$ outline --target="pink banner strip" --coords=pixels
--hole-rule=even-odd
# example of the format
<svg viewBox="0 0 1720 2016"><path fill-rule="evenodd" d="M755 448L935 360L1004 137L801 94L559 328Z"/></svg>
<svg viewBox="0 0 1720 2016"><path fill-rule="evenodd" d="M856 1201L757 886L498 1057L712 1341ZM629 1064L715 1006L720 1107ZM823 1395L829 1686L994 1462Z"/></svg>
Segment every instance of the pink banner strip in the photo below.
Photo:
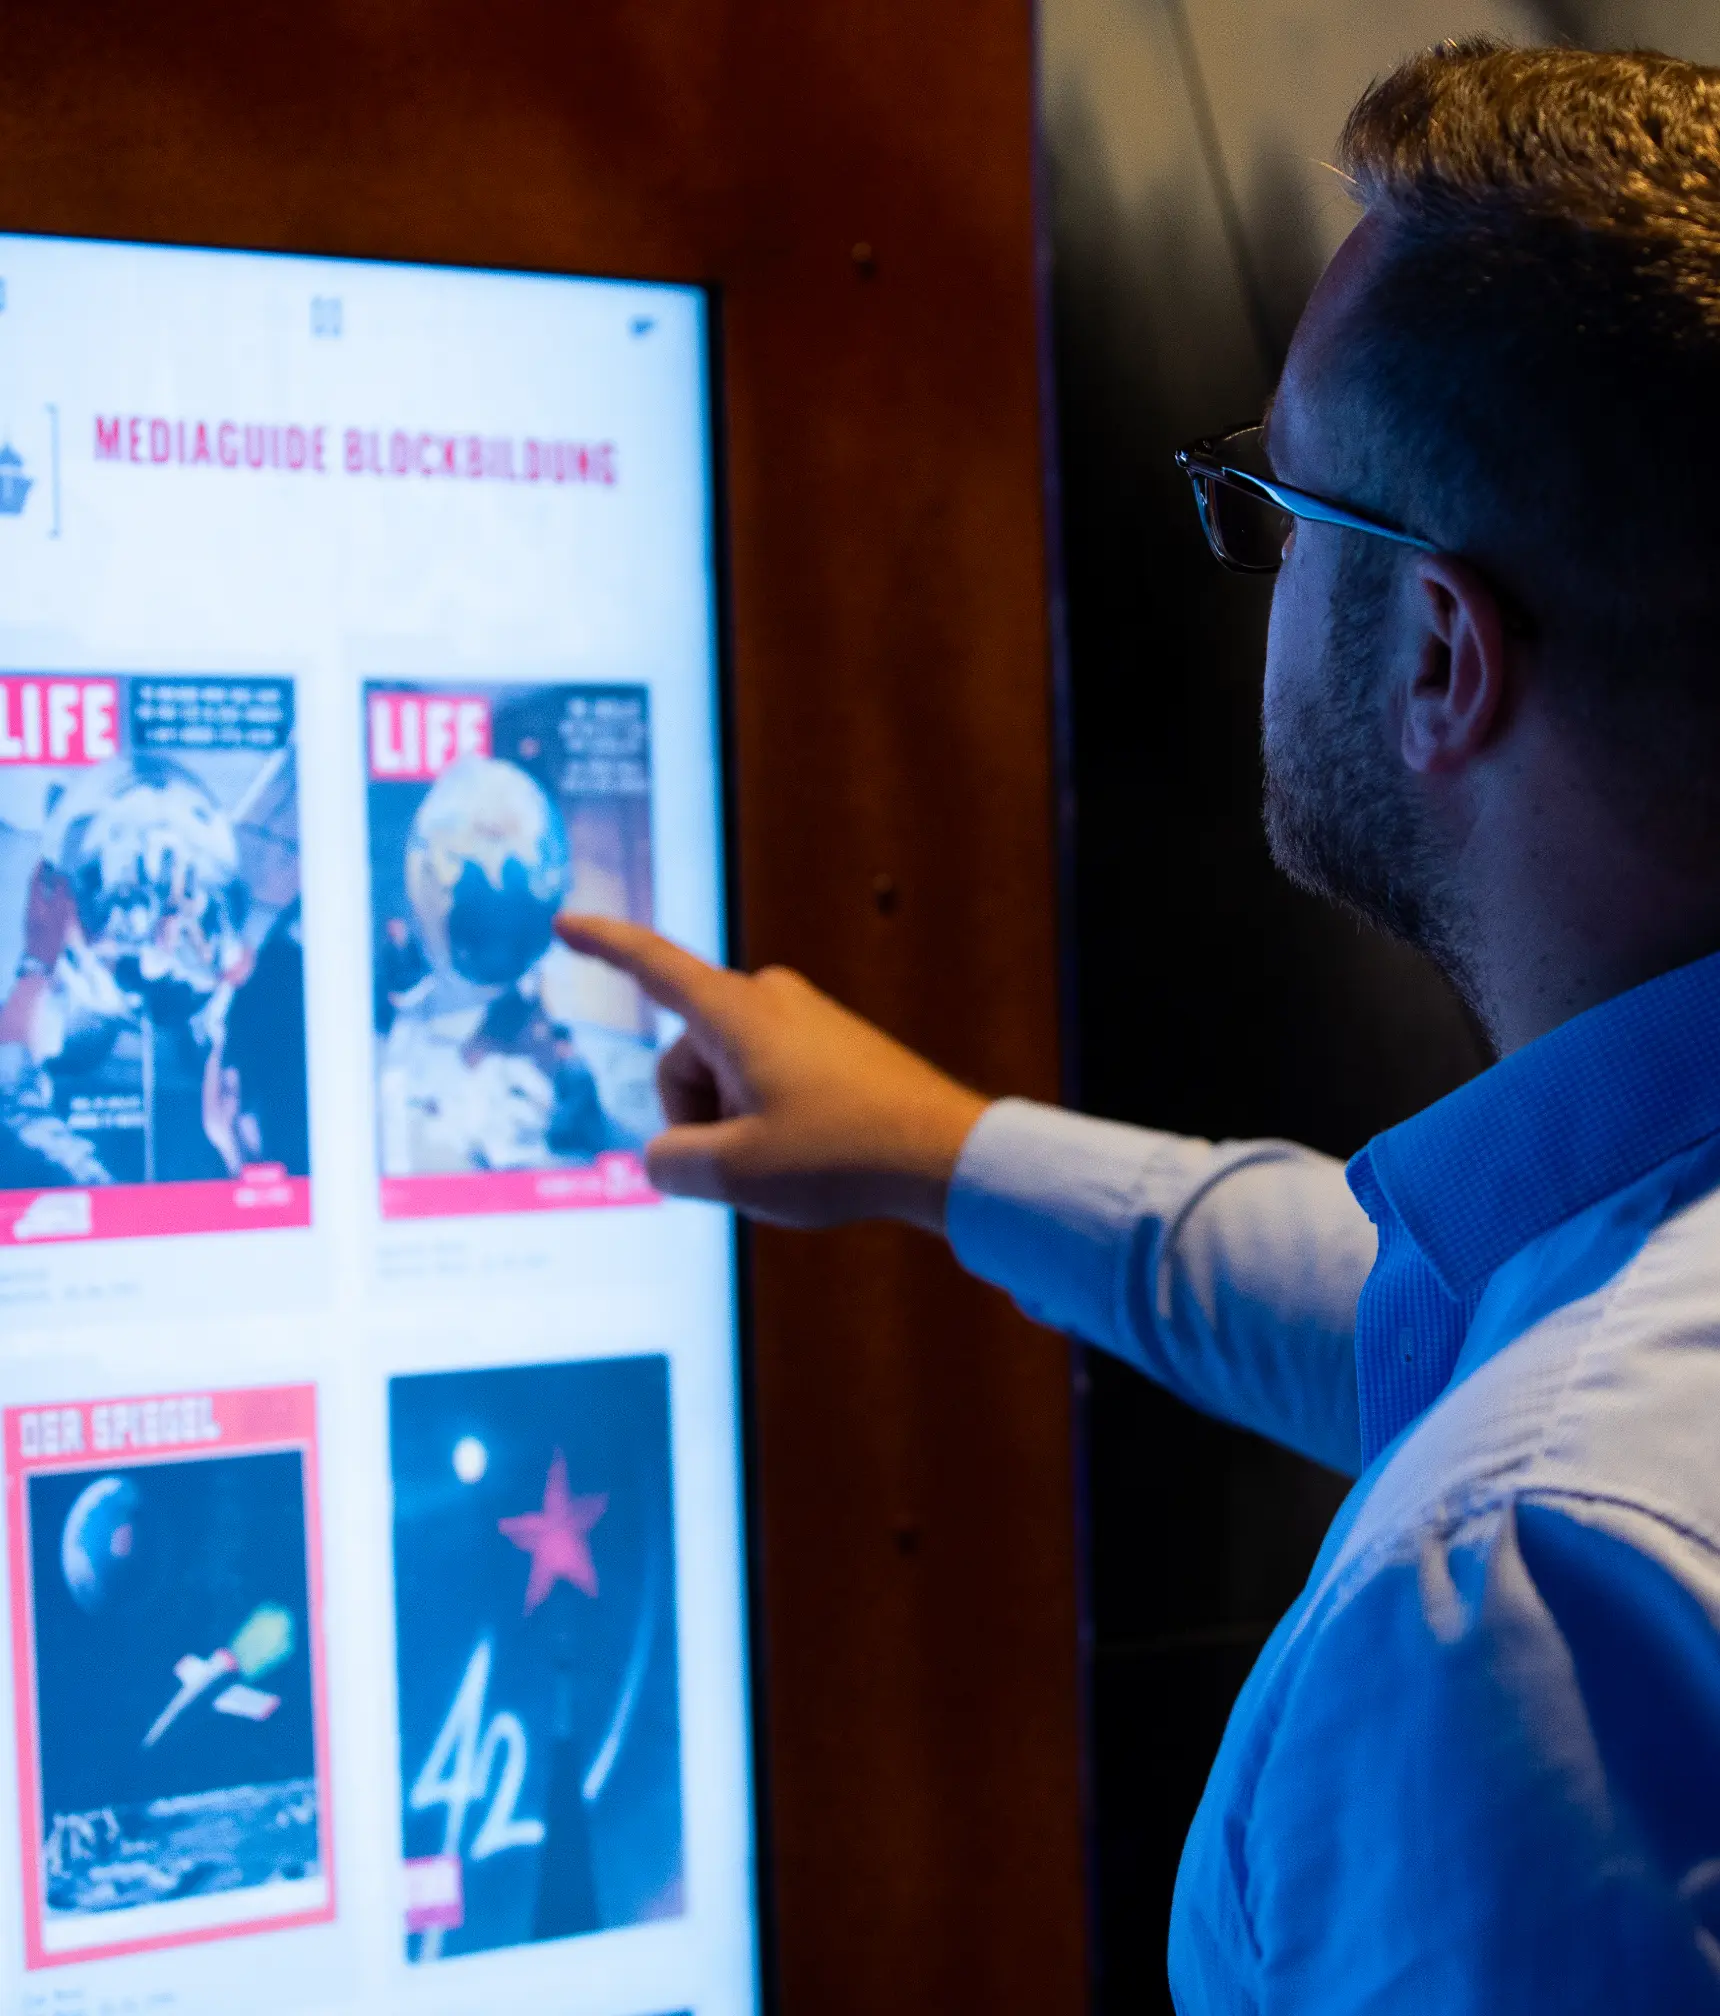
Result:
<svg viewBox="0 0 1720 2016"><path fill-rule="evenodd" d="M405 1919L407 1933L459 1929L463 1924L463 1864L459 1855L449 1854L408 1860L404 1864L406 1898Z"/></svg>
<svg viewBox="0 0 1720 2016"><path fill-rule="evenodd" d="M25 1245L308 1226L311 1222L310 1179L287 1176L276 1166L247 1169L239 1179L0 1192L0 1245Z"/></svg>
<svg viewBox="0 0 1720 2016"><path fill-rule="evenodd" d="M659 1198L647 1181L641 1159L631 1151L600 1154L591 1165L567 1168L382 1178L380 1186L381 1213L385 1219L431 1218L655 1204Z"/></svg>

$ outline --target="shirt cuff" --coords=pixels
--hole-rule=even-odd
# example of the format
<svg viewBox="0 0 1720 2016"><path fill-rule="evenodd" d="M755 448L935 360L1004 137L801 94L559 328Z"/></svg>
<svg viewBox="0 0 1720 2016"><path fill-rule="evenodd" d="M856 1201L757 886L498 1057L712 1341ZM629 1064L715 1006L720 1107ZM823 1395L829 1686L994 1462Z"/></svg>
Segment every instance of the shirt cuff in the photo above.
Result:
<svg viewBox="0 0 1720 2016"><path fill-rule="evenodd" d="M971 1130L958 1161L946 1203L945 1232L965 1268L1007 1291L1025 1312L1046 1324L1140 1359L1128 1335L1124 1306L1129 1253L1143 1231L1177 1210L1210 1169L1215 1154L1209 1143L1087 1117L1015 1098L993 1103Z"/></svg>

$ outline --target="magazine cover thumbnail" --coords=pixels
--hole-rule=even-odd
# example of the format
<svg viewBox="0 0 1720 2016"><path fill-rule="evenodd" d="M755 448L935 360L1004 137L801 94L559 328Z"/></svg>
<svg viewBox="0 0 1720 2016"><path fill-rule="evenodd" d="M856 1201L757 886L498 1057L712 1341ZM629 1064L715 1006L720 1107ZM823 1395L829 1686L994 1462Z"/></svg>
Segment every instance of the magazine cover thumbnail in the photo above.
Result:
<svg viewBox="0 0 1720 2016"><path fill-rule="evenodd" d="M415 1964L675 1916L683 1910L681 1785L667 1359L646 1357L401 1376L389 1383L406 1951Z"/></svg>
<svg viewBox="0 0 1720 2016"><path fill-rule="evenodd" d="M554 940L551 920L567 904L648 924L652 917L651 796L648 696L644 686L518 685L453 688L370 683L365 690L380 1202L385 1219L652 1202L638 1150L657 1123L654 1016L633 983Z"/></svg>
<svg viewBox="0 0 1720 2016"><path fill-rule="evenodd" d="M309 1385L6 1409L4 1423L26 1963L34 1968L330 1919L334 1913L322 1635L315 1390Z"/></svg>
<svg viewBox="0 0 1720 2016"><path fill-rule="evenodd" d="M0 1244L308 1225L310 1200L293 683L287 678L0 675Z"/></svg>

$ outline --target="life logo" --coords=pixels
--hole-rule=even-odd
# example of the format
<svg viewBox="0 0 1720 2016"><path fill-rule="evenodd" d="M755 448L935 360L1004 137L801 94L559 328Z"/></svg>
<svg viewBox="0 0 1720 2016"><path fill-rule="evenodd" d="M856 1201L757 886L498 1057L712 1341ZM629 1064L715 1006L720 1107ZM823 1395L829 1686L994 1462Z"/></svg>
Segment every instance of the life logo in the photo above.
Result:
<svg viewBox="0 0 1720 2016"><path fill-rule="evenodd" d="M0 539L6 536L6 526L23 520L33 525L38 534L57 539L60 535L59 407L47 404L20 426L0 415Z"/></svg>
<svg viewBox="0 0 1720 2016"><path fill-rule="evenodd" d="M485 697L451 691L421 689L372 691L369 700L369 772L372 782L432 782L461 757L491 754L491 708Z"/></svg>

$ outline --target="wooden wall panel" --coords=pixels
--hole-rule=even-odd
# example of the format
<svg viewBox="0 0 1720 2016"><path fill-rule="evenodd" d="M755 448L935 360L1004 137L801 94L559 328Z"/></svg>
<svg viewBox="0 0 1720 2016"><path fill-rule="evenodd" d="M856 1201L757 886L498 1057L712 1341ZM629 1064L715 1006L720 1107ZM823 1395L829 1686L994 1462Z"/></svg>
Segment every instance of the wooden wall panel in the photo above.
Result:
<svg viewBox="0 0 1720 2016"><path fill-rule="evenodd" d="M723 297L742 943L750 962L789 961L979 1084L1050 1097L1057 1091L1053 847L1032 189L1032 20L1026 0L787 5L771 0L293 0L155 0L144 9L61 0L0 18L0 225L10 228L712 281ZM825 1238L760 1237L754 1262L775 1896L784 2007L793 2012L1076 2011L1084 2000L1072 1438L1066 1357L923 1240L871 1227Z"/></svg>

